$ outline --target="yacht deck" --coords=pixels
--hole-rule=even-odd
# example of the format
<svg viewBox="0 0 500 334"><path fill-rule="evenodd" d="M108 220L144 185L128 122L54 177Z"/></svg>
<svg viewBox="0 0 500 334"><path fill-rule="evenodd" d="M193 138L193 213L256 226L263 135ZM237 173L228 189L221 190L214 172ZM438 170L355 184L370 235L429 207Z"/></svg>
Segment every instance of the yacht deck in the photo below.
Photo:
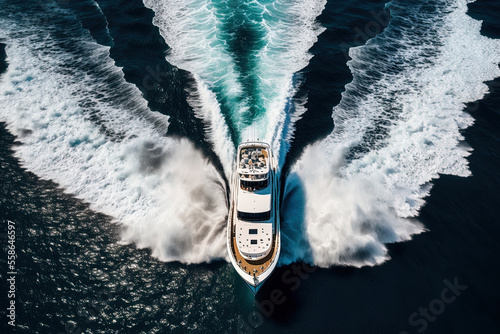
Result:
<svg viewBox="0 0 500 334"><path fill-rule="evenodd" d="M267 174L270 168L269 155L266 148L262 146L256 146L252 147L242 148L238 158L238 171L241 179L252 180L263 178L267 178Z"/></svg>
<svg viewBox="0 0 500 334"><path fill-rule="evenodd" d="M274 234L272 241L272 247L268 255L262 259L253 261L244 258L239 251L236 245L236 239L235 234L233 229L231 232L231 246L232 252L237 262L242 270L243 270L251 276L253 276L254 270L257 277L261 274L271 265L272 261L275 257L277 252L276 241L276 237Z"/></svg>

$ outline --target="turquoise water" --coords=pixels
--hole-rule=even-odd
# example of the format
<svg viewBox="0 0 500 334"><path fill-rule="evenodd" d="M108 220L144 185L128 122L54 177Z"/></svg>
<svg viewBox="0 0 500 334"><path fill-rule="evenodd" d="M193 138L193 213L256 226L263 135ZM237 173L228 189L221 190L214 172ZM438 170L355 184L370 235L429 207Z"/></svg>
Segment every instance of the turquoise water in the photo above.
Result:
<svg viewBox="0 0 500 334"><path fill-rule="evenodd" d="M286 121L294 111L292 98L298 84L296 73L306 66L311 56L308 52L322 29L315 20L324 6L324 1L303 2L269 1L242 2L238 1L189 1L185 2L171 1L145 1L146 5L155 11L155 22L170 48L167 58L171 63L192 73L198 85L192 88L198 89L195 109L200 109L199 116L207 123L217 123L206 109L215 108L223 117L228 128L226 133L213 133L214 137L229 136L235 144L250 137L264 139L270 142L274 140L281 141L284 132L288 131ZM208 89L205 97L198 96L204 93Z"/></svg>

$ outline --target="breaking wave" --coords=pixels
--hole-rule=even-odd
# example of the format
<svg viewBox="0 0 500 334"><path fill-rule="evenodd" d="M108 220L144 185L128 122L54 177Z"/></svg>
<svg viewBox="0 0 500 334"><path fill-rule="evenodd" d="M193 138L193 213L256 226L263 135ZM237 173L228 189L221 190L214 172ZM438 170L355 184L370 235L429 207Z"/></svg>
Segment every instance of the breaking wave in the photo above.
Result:
<svg viewBox="0 0 500 334"><path fill-rule="evenodd" d="M430 0L418 2L392 2L388 5L392 15L391 23L383 32L362 46L350 49L348 65L353 75L353 81L347 85L340 104L333 110L334 130L327 138L308 147L301 158L295 163L287 180L284 198L284 252L281 260L286 263L302 259L326 267L336 264L358 266L379 264L389 258L385 243L407 240L425 229L415 218L432 186L431 181L443 173L465 177L470 175L466 158L472 150L462 143L461 131L473 123L472 117L464 112L465 103L479 100L489 91L484 82L499 76L500 42L480 35L481 24L467 15L467 0L439 2Z"/></svg>
<svg viewBox="0 0 500 334"><path fill-rule="evenodd" d="M225 218L227 213L225 184L218 172L187 140L167 138L168 117L150 110L140 92L134 85L127 83L122 72L109 57L109 48L96 43L71 14L48 2L28 13L18 13L16 6L4 6L0 15L0 37L6 48L8 68L0 80L0 118L21 144L15 147L15 153L24 167L45 179L55 180L66 191L89 203L91 208L109 215L123 226L123 242L135 242L140 247L151 247L153 255L162 260L176 260L189 263L210 261L215 258L225 258Z"/></svg>

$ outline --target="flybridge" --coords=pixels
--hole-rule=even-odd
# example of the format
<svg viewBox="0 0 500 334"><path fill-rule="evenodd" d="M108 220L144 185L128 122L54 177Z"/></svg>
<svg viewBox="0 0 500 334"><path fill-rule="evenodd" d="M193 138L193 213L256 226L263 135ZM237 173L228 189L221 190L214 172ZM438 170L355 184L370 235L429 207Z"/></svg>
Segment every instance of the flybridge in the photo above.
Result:
<svg viewBox="0 0 500 334"><path fill-rule="evenodd" d="M250 181L263 180L268 178L269 169L270 169L269 153L266 147L262 146L252 146L242 148L239 153L238 162L238 167L237 171L241 180L246 181Z"/></svg>
<svg viewBox="0 0 500 334"><path fill-rule="evenodd" d="M238 189L234 189L237 191L237 215L240 220L248 221L265 220L270 219L270 215L272 196L272 190L268 181L269 176L270 156L268 149L264 146L259 146L254 144L251 146L244 146L240 149L238 158L239 162L239 167L238 172L240 180Z"/></svg>

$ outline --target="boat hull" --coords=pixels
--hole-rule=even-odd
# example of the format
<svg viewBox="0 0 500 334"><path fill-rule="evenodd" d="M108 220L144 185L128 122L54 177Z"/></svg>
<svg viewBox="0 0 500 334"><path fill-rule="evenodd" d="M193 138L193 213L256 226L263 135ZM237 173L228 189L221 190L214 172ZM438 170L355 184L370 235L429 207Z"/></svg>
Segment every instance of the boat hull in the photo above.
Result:
<svg viewBox="0 0 500 334"><path fill-rule="evenodd" d="M280 220L279 213L279 185L276 164L271 159L272 163L270 174L273 196L272 201L274 230L273 231L271 250L264 258L257 260L250 260L239 251L236 241L236 231L235 231L237 219L236 208L238 188L238 173L235 174L231 183L231 199L227 225L227 248L230 260L235 270L245 282L255 296L263 284L269 278L276 267L279 258L281 247ZM247 145L265 145L268 147L266 143L244 143ZM238 151L238 153L241 148L241 144Z"/></svg>

